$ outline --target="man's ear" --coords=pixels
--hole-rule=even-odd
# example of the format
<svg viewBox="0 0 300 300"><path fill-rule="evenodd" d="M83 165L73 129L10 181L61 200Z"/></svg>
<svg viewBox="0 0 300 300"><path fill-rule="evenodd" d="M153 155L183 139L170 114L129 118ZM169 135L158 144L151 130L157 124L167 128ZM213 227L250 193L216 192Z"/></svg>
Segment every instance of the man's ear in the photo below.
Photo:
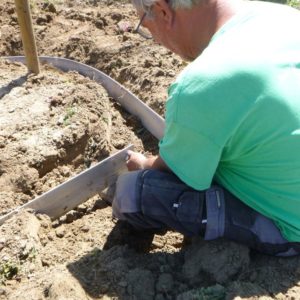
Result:
<svg viewBox="0 0 300 300"><path fill-rule="evenodd" d="M159 18L159 21L165 23L165 25L167 29L171 29L172 25L173 25L174 15L174 11L170 6L167 0L160 0L156 2L155 3L152 9L155 16L155 18Z"/></svg>

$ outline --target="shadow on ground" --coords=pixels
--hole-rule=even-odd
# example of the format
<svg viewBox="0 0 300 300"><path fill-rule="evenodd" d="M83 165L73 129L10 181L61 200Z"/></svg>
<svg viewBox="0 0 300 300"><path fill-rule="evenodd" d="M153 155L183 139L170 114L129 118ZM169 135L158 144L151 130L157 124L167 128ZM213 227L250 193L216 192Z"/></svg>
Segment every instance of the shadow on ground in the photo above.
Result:
<svg viewBox="0 0 300 300"><path fill-rule="evenodd" d="M6 85L0 88L0 99L2 99L5 95L10 93L15 87L19 87L23 85L27 80L29 75L29 73L28 73L25 75L21 76L18 78L14 80L13 80Z"/></svg>
<svg viewBox="0 0 300 300"><path fill-rule="evenodd" d="M98 298L104 295L121 299L176 299L180 300L187 299L233 299L238 296L242 298L256 299L263 296L267 299L274 299L276 295L285 294L289 295L295 299L300 295L300 258L296 257L287 259L270 257L250 252L248 248L225 240L206 242L199 238L193 239L189 245L183 244L181 248L171 254L163 250L155 251L153 243L153 234L143 234L135 232L124 222L118 222L109 235L103 249L95 249L75 262L68 265L68 269L79 282L89 296Z"/></svg>

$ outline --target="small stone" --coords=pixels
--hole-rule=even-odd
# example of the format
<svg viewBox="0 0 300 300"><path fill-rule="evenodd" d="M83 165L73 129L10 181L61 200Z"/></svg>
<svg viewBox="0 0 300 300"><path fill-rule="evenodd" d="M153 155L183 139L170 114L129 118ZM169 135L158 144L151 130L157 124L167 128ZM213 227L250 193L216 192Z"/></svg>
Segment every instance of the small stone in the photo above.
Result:
<svg viewBox="0 0 300 300"><path fill-rule="evenodd" d="M43 8L47 11L52 13L56 13L57 11L55 5L52 3L45 3Z"/></svg>
<svg viewBox="0 0 300 300"><path fill-rule="evenodd" d="M117 25L120 32L122 33L131 31L133 27L131 23L126 21L120 21Z"/></svg>
<svg viewBox="0 0 300 300"><path fill-rule="evenodd" d="M59 220L56 220L52 222L52 228L57 228L60 224Z"/></svg>
<svg viewBox="0 0 300 300"><path fill-rule="evenodd" d="M57 121L57 125L62 125L64 122L64 118L62 115Z"/></svg>
<svg viewBox="0 0 300 300"><path fill-rule="evenodd" d="M164 247L164 244L158 241L153 241L152 244L154 247L159 248L159 249Z"/></svg>
<svg viewBox="0 0 300 300"><path fill-rule="evenodd" d="M0 288L0 295L2 296L6 295L6 291L2 288Z"/></svg>
<svg viewBox="0 0 300 300"><path fill-rule="evenodd" d="M123 16L122 15L121 13L116 13L118 12L114 13L111 15L111 19L117 21L117 22L121 21Z"/></svg>
<svg viewBox="0 0 300 300"><path fill-rule="evenodd" d="M59 220L61 223L65 223L66 221L66 215L62 215L64 216L61 216Z"/></svg>
<svg viewBox="0 0 300 300"><path fill-rule="evenodd" d="M156 77L160 77L165 75L165 72L161 69L157 68L155 74Z"/></svg>
<svg viewBox="0 0 300 300"><path fill-rule="evenodd" d="M40 17L42 16L38 17L36 20L36 23L39 25L46 25L48 21L47 19L48 18L44 16Z"/></svg>
<svg viewBox="0 0 300 300"><path fill-rule="evenodd" d="M26 146L22 145L17 149L21 152L24 153L28 152L27 151L27 150Z"/></svg>
<svg viewBox="0 0 300 300"><path fill-rule="evenodd" d="M55 236L53 232L49 232L47 236L47 237L49 241L53 241Z"/></svg>
<svg viewBox="0 0 300 300"><path fill-rule="evenodd" d="M43 247L45 247L47 245L48 241L47 237L45 235L41 235L43 236L40 236L40 241Z"/></svg>
<svg viewBox="0 0 300 300"><path fill-rule="evenodd" d="M63 226L56 228L55 233L58 238L61 238L65 236L66 232L65 227Z"/></svg>
<svg viewBox="0 0 300 300"><path fill-rule="evenodd" d="M7 13L10 15L14 13L15 12L13 7L7 9Z"/></svg>
<svg viewBox="0 0 300 300"><path fill-rule="evenodd" d="M126 143L125 140L121 139L118 139L114 141L113 144L116 149L120 149L124 148Z"/></svg>
<svg viewBox="0 0 300 300"><path fill-rule="evenodd" d="M42 266L47 267L51 266L50 265L50 261L46 258L42 258L41 260Z"/></svg>
<svg viewBox="0 0 300 300"><path fill-rule="evenodd" d="M167 76L171 77L175 77L176 75L174 71L168 71L167 74Z"/></svg>
<svg viewBox="0 0 300 300"><path fill-rule="evenodd" d="M94 24L95 24L96 28L101 29L104 27L104 22L101 20L96 20Z"/></svg>
<svg viewBox="0 0 300 300"><path fill-rule="evenodd" d="M81 231L84 232L88 232L90 230L89 226L85 225L81 227Z"/></svg>
<svg viewBox="0 0 300 300"><path fill-rule="evenodd" d="M92 123L96 123L99 119L99 117L97 115L93 114L91 114L89 118L90 122Z"/></svg>
<svg viewBox="0 0 300 300"><path fill-rule="evenodd" d="M122 36L122 42L125 42L129 40L129 38L127 34L125 32Z"/></svg>
<svg viewBox="0 0 300 300"><path fill-rule="evenodd" d="M61 170L61 174L65 177L69 177L71 175L70 170L68 167L64 166L63 166Z"/></svg>
<svg viewBox="0 0 300 300"><path fill-rule="evenodd" d="M146 59L144 63L144 67L147 68L153 67L154 66L154 62L152 60Z"/></svg>
<svg viewBox="0 0 300 300"><path fill-rule="evenodd" d="M72 223L75 219L76 221L76 212L74 211L69 212L66 216L66 223Z"/></svg>
<svg viewBox="0 0 300 300"><path fill-rule="evenodd" d="M77 211L82 213L86 213L87 209L87 206L83 205L79 205L76 209Z"/></svg>

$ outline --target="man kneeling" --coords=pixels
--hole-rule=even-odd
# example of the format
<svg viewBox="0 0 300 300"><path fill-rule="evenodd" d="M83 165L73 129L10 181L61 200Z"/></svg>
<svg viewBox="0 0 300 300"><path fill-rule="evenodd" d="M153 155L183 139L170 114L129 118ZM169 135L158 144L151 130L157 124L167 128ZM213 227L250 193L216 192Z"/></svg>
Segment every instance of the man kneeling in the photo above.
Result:
<svg viewBox="0 0 300 300"><path fill-rule="evenodd" d="M119 177L112 211L116 217L127 221L139 230L154 229L174 229L188 236L202 236L207 240L223 237L239 242L264 253L280 256L292 256L300 253L300 38L297 30L300 26L300 12L286 6L262 2L222 0L133 0L141 21L136 31L141 33L144 26L156 41L185 59L192 61L182 72L169 89L169 96L166 106L166 125L164 135L159 144L159 156L147 158L138 153L129 152L128 165L129 173Z"/></svg>

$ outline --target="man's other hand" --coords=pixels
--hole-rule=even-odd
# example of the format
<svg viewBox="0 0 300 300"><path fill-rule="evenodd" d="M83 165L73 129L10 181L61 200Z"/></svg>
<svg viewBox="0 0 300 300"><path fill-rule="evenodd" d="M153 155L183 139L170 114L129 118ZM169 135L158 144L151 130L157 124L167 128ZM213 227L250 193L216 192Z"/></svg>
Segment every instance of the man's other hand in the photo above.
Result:
<svg viewBox="0 0 300 300"><path fill-rule="evenodd" d="M154 169L158 170L171 172L171 171L159 155L157 156L145 157L143 154L139 153L129 150L127 153L127 162L126 162L128 170L130 171L146 169Z"/></svg>

